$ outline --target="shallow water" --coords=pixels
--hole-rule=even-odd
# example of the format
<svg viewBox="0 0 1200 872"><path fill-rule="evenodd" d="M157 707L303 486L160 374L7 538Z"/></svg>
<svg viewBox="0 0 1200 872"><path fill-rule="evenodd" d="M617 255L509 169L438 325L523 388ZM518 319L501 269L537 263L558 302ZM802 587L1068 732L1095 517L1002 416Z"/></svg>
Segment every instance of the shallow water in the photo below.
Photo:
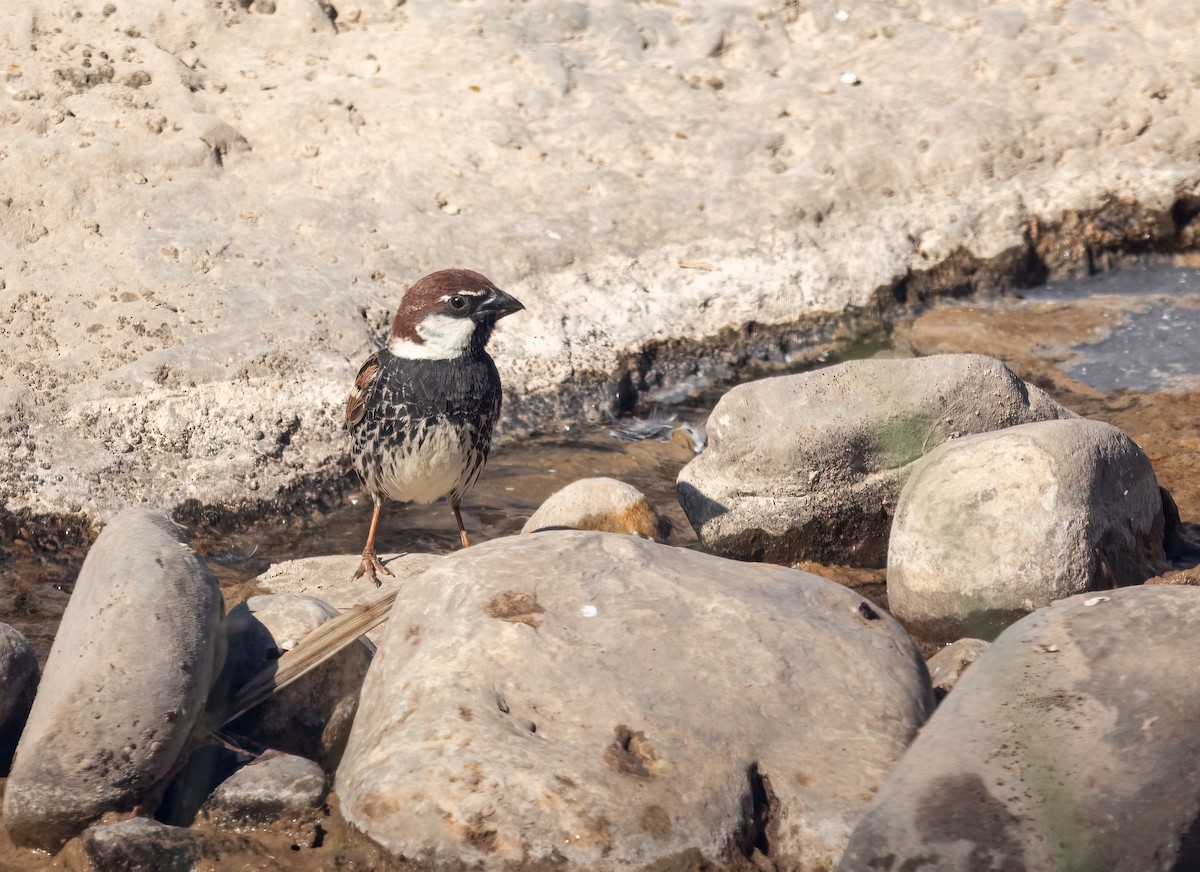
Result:
<svg viewBox="0 0 1200 872"><path fill-rule="evenodd" d="M473 543L518 533L529 516L550 494L580 478L605 475L630 483L649 496L675 522L672 544L695 544L695 537L673 495L676 473L695 454L686 436L678 432L666 440L623 441L610 435L611 426L576 425L566 432L542 435L497 446L479 482L462 503L464 522ZM335 553L358 553L364 545L372 510L371 500L354 487L345 503L324 514L301 519L286 519L253 527L242 534L198 542L223 584L246 582L280 560ZM459 548L458 530L447 502L424 505L385 504L376 540L380 551L445 553ZM677 422L702 420L707 412L694 406L674 407Z"/></svg>
<svg viewBox="0 0 1200 872"><path fill-rule="evenodd" d="M1125 319L1113 325L1108 335L1098 341L1075 346L1076 356L1062 366L1067 375L1106 393L1122 389L1144 392L1186 389L1200 383L1200 270L1162 265L1139 270L1125 270L1080 281L1051 283L1024 294L1028 302L1079 302L1098 297L1113 297L1125 302Z"/></svg>
<svg viewBox="0 0 1200 872"><path fill-rule="evenodd" d="M1148 452L1162 481L1175 495L1186 521L1200 516L1200 470L1192 459L1200 442L1200 415L1193 413L1200 390L1200 270L1160 266L1043 286L1018 295L940 303L898 319L890 346L848 346L816 365L871 355L899 356L956 351L986 352L1005 360L1019 375L1044 387L1071 409L1121 426ZM671 543L692 548L696 539L675 498L675 475L694 455L691 441L677 430L665 441L622 441L611 433L646 419L674 424L702 422L727 385L713 385L661 396L637 418L602 424L578 424L562 431L506 442L501 438L479 483L464 503L464 519L473 542L514 534L547 496L578 478L611 475L645 492L675 523ZM365 539L371 511L370 501L348 480L348 498L324 511L261 521L236 534L213 535L195 530L196 542L231 600L246 594L253 579L277 561L334 553L358 553ZM84 554L80 548L31 549L0 565L0 618L28 635L43 662ZM441 502L427 506L388 505L381 519L379 550L446 553L458 547L457 530L447 504ZM885 606L881 573L806 566L855 587Z"/></svg>
<svg viewBox="0 0 1200 872"><path fill-rule="evenodd" d="M990 353L1079 413L1120 426L1147 451L1161 483L1173 493L1185 522L1200 519L1200 354L1195 345L1200 307L1200 270L1157 268L1045 286L1025 293L984 300L948 301L897 317L890 346L846 348L838 359L876 355L898 356L963 351ZM584 476L609 476L627 481L646 493L675 523L671 543L692 548L697 542L675 498L674 478L693 453L691 441L668 425L666 441L622 441L611 434L648 417L659 423L674 415L672 425L703 421L727 385L659 397L659 404L642 410L643 418L603 426L590 424L497 445L487 471L464 505L464 518L474 542L518 532L528 516L552 492ZM253 579L273 562L329 553L358 553L364 541L372 507L356 488L349 488L350 497L325 511L261 521L233 535L196 535L196 539L231 602L253 592ZM83 556L81 547L29 548L0 566L0 617L31 637L43 662ZM387 507L378 536L381 551L448 552L458 547L458 533L447 505ZM235 866L262 847L291 857L288 868L319 868L336 851L355 868L389 868L373 848L353 843L336 811L322 818L326 849L299 855L287 836L259 835L257 850L237 845L227 859ZM807 569L849 585L886 608L883 571L803 565ZM24 872L60 867L56 861L12 848L0 827L0 869L10 856ZM1200 551L1178 553L1180 567L1200 561Z"/></svg>

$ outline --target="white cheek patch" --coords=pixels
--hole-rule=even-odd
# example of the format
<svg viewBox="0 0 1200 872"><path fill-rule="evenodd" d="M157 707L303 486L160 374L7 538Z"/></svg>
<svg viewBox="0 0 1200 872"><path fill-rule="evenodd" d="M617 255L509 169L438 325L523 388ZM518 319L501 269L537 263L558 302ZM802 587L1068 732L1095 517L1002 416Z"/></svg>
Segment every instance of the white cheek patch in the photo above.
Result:
<svg viewBox="0 0 1200 872"><path fill-rule="evenodd" d="M447 359L460 356L468 347L475 328L474 322L469 318L459 318L443 315L429 315L416 326L417 333L424 339L421 344L397 337L392 337L388 344L388 350L394 355L410 359Z"/></svg>

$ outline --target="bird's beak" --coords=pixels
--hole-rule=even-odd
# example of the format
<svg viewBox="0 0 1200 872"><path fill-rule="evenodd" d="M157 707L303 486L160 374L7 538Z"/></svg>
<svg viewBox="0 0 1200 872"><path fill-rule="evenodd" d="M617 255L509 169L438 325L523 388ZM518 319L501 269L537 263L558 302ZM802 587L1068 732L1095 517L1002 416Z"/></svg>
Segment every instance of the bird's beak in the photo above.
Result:
<svg viewBox="0 0 1200 872"><path fill-rule="evenodd" d="M495 320L524 309L525 308L520 302L510 295L499 289L493 289L491 295L474 310L473 317L477 320L491 319Z"/></svg>

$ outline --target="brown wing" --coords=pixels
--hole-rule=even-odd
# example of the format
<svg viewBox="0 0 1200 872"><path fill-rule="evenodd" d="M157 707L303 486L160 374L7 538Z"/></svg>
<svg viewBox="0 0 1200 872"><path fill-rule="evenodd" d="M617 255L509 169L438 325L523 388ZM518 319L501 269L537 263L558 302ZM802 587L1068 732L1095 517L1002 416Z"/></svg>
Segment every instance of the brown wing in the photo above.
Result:
<svg viewBox="0 0 1200 872"><path fill-rule="evenodd" d="M366 411L366 400L372 383L379 371L380 365L376 354L372 354L360 369L348 397L346 407L346 424L348 429L353 429L364 418Z"/></svg>

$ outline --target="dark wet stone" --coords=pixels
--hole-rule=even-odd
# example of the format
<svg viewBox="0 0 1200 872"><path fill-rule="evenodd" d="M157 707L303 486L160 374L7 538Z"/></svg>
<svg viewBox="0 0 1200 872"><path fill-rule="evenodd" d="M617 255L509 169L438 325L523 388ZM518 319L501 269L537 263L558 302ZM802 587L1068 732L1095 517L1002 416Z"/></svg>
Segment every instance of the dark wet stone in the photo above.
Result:
<svg viewBox="0 0 1200 872"><path fill-rule="evenodd" d="M17 630L6 624L0 623L0 776L7 774L11 760L32 705L38 682L39 670L35 653L31 645Z"/></svg>
<svg viewBox="0 0 1200 872"><path fill-rule="evenodd" d="M94 826L84 831L79 838L79 849L91 864L92 869L110 872L190 872L199 854L197 837L185 829L168 825L142 817Z"/></svg>

